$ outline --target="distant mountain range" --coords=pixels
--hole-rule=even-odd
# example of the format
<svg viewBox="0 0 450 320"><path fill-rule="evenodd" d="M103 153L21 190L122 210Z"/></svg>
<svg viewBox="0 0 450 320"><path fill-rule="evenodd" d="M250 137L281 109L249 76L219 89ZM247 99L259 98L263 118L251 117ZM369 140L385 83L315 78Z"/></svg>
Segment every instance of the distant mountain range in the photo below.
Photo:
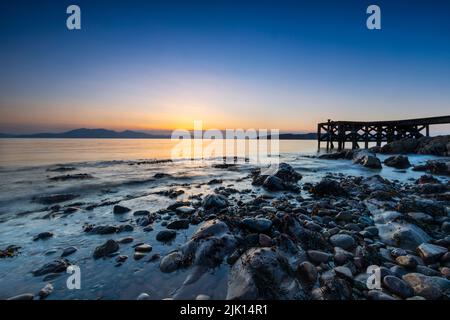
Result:
<svg viewBox="0 0 450 320"><path fill-rule="evenodd" d="M166 134L151 134L142 132L127 130L118 132L118 131L103 129L91 129L82 128L60 133L46 133L24 134L8 134L0 133L0 138L60 138L87 139L92 138L99 139L163 139L170 138L170 135ZM296 134L288 133L286 134L280 134L278 139L285 140L303 140L316 139L317 135L314 133Z"/></svg>

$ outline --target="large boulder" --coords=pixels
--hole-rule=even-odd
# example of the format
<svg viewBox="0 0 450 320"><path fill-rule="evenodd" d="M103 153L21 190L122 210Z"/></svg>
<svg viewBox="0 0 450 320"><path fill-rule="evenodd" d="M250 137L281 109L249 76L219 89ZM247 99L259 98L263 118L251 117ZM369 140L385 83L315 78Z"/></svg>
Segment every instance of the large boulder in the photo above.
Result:
<svg viewBox="0 0 450 320"><path fill-rule="evenodd" d="M92 256L96 259L107 256L118 251L119 249L119 244L115 241L111 239L106 241L103 245L96 247Z"/></svg>
<svg viewBox="0 0 450 320"><path fill-rule="evenodd" d="M407 156L401 155L395 155L397 156L392 156L385 159L384 162L387 166L393 167L399 169L404 169L410 167L411 165Z"/></svg>
<svg viewBox="0 0 450 320"><path fill-rule="evenodd" d="M393 153L402 154L415 153L415 151L419 143L418 139L412 138L407 138L395 141L388 143L382 146L380 150L380 153Z"/></svg>
<svg viewBox="0 0 450 320"><path fill-rule="evenodd" d="M427 137L423 137L419 139L418 144L416 151L419 154L428 154L442 156L446 156L450 155L450 135L443 135L445 136Z"/></svg>
<svg viewBox="0 0 450 320"><path fill-rule="evenodd" d="M450 161L446 160L429 160L425 163L414 166L412 170L417 171L423 171L434 174L443 175L450 175Z"/></svg>
<svg viewBox="0 0 450 320"><path fill-rule="evenodd" d="M365 167L375 169L382 169L381 162L376 156L373 152L364 149L356 152L353 155L353 163L362 165Z"/></svg>
<svg viewBox="0 0 450 320"><path fill-rule="evenodd" d="M242 255L233 266L230 272L228 280L228 289L226 299L231 300L281 299L304 299L305 294L300 283L295 276L284 257L278 252L269 248L264 247L262 248L251 248Z"/></svg>
<svg viewBox="0 0 450 320"><path fill-rule="evenodd" d="M228 200L225 196L216 194L208 194L202 201L202 207L206 210L213 211L217 211L227 207L229 204Z"/></svg>
<svg viewBox="0 0 450 320"><path fill-rule="evenodd" d="M294 170L289 164L285 163L281 163L277 165L271 165L270 167L263 170L259 169L253 172L253 178L252 185L262 186L266 189L270 191L299 191L299 188L296 182L301 179L302 175Z"/></svg>

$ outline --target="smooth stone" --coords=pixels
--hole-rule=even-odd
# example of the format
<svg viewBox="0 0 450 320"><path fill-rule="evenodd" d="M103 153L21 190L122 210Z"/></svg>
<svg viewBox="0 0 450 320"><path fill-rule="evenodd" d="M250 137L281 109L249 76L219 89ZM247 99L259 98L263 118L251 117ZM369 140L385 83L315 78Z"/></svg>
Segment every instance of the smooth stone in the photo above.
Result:
<svg viewBox="0 0 450 320"><path fill-rule="evenodd" d="M156 238L157 241L166 242L171 240L175 238L176 236L176 231L170 230L162 230L157 233Z"/></svg>
<svg viewBox="0 0 450 320"><path fill-rule="evenodd" d="M63 259L58 259L53 261L46 264L40 268L36 270L32 271L32 272L34 276L38 276L45 275L51 273L58 273L65 272L67 268L70 264L67 260Z"/></svg>
<svg viewBox="0 0 450 320"><path fill-rule="evenodd" d="M368 295L369 299L374 300L396 300L395 298L388 294L378 290L370 290L368 293Z"/></svg>
<svg viewBox="0 0 450 320"><path fill-rule="evenodd" d="M346 250L351 248L355 246L355 242L354 238L349 235L343 234L337 234L330 237L330 240L333 245L337 247L340 247Z"/></svg>
<svg viewBox="0 0 450 320"><path fill-rule="evenodd" d="M131 237L124 237L126 238L122 238L118 240L119 243L124 244L130 243L134 241L135 240Z"/></svg>
<svg viewBox="0 0 450 320"><path fill-rule="evenodd" d="M120 205L115 205L113 208L113 213L116 214L123 214L128 212L132 210L131 209Z"/></svg>
<svg viewBox="0 0 450 320"><path fill-rule="evenodd" d="M205 210L216 209L222 209L228 206L229 204L228 199L222 195L210 194L209 193L202 201L202 206Z"/></svg>
<svg viewBox="0 0 450 320"><path fill-rule="evenodd" d="M146 253L142 252L135 252L133 256L134 260L139 260L145 257L146 255Z"/></svg>
<svg viewBox="0 0 450 320"><path fill-rule="evenodd" d="M388 275L383 278L383 284L389 291L398 296L402 298L406 298L411 297L414 295L414 291L410 286L410 285L403 280L398 278L397 277Z"/></svg>
<svg viewBox="0 0 450 320"><path fill-rule="evenodd" d="M347 267L343 266L338 266L333 269L336 274L337 275L345 279L353 279L353 275L351 270Z"/></svg>
<svg viewBox="0 0 450 320"><path fill-rule="evenodd" d="M138 252L151 252L152 250L152 246L149 244L142 244L140 245L136 247L135 246L135 251Z"/></svg>
<svg viewBox="0 0 450 320"><path fill-rule="evenodd" d="M145 293L141 293L137 298L137 300L151 300L151 298L149 294Z"/></svg>
<svg viewBox="0 0 450 320"><path fill-rule="evenodd" d="M417 265L417 261L411 256L409 255L405 255L407 256L400 256L395 259L396 263L399 264L399 265L409 269L414 269Z"/></svg>
<svg viewBox="0 0 450 320"><path fill-rule="evenodd" d="M259 235L259 244L264 247L268 247L272 246L273 243L272 238L265 234L261 233Z"/></svg>
<svg viewBox="0 0 450 320"><path fill-rule="evenodd" d="M242 220L242 224L249 229L256 232L262 233L267 231L271 228L272 224L272 221L268 219L264 218L246 218Z"/></svg>
<svg viewBox="0 0 450 320"><path fill-rule="evenodd" d="M447 248L440 246L428 243L423 243L417 247L417 251L425 263L429 264L438 261L440 258L442 256L448 251Z"/></svg>
<svg viewBox="0 0 450 320"><path fill-rule="evenodd" d="M448 292L450 289L450 280L445 279L440 277L431 277L423 275L419 273L410 273L403 276L403 280L407 282L413 289L415 295L424 297L429 300L433 300L442 299L444 292Z"/></svg>
<svg viewBox="0 0 450 320"><path fill-rule="evenodd" d="M128 258L128 256L126 255L120 255L116 257L116 262L122 263L126 261Z"/></svg>
<svg viewBox="0 0 450 320"><path fill-rule="evenodd" d="M65 257L70 255L74 253L78 250L76 247L72 246L70 247L68 247L64 249L61 255L61 257Z"/></svg>
<svg viewBox="0 0 450 320"><path fill-rule="evenodd" d="M201 294L197 295L197 296L195 300L210 300L211 298L210 296L202 294Z"/></svg>
<svg viewBox="0 0 450 320"><path fill-rule="evenodd" d="M328 253L316 250L308 250L307 253L309 258L312 262L317 264L324 263L328 262L331 258L332 255Z"/></svg>
<svg viewBox="0 0 450 320"><path fill-rule="evenodd" d="M182 229L188 229L189 227L189 220L185 219L178 219L180 220L176 220L169 223L168 224L166 227L169 229L173 229L177 230Z"/></svg>
<svg viewBox="0 0 450 320"><path fill-rule="evenodd" d="M53 237L54 234L51 232L43 232L41 233L40 233L36 236L34 237L33 241L41 240L45 240L51 237Z"/></svg>
<svg viewBox="0 0 450 320"><path fill-rule="evenodd" d="M176 251L171 253L170 253L162 258L160 262L160 270L165 273L169 273L174 271L178 269L182 262L182 255L180 252Z"/></svg>
<svg viewBox="0 0 450 320"><path fill-rule="evenodd" d="M96 247L92 256L96 259L107 256L119 250L119 244L115 241L111 239L106 241L103 245Z"/></svg>
<svg viewBox="0 0 450 320"><path fill-rule="evenodd" d="M132 214L135 216L147 216L151 213L149 211L145 210L140 210L136 211Z"/></svg>
<svg viewBox="0 0 450 320"><path fill-rule="evenodd" d="M188 206L182 206L177 208L176 207L176 212L183 215L189 215L195 213L196 209L192 207Z"/></svg>
<svg viewBox="0 0 450 320"><path fill-rule="evenodd" d="M310 283L315 283L317 279L318 275L318 272L316 267L311 263L307 261L306 261L299 264L297 269L297 273L301 278Z"/></svg>

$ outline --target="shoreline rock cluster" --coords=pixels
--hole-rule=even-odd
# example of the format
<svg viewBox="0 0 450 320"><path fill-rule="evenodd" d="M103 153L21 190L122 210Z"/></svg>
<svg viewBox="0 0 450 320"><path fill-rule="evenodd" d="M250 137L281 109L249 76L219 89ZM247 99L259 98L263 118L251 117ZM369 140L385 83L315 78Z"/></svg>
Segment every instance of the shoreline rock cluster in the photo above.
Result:
<svg viewBox="0 0 450 320"><path fill-rule="evenodd" d="M181 288L196 283L205 273L224 264L228 265L228 282L225 297L229 299L272 299L343 300L450 299L450 293L450 184L427 174L413 182L390 181L378 175L367 177L346 176L342 174L328 174L316 183L301 183L302 176L286 163L282 163L273 170L255 170L247 177L256 188L261 187L265 192L239 191L217 183L213 193L205 195L191 195L188 200L173 202L164 209L154 212L143 210L134 211L118 204L113 205L111 213L116 216L133 215L131 221L118 225L84 225L86 234L106 235L139 229L150 232L153 224L159 223L165 228L151 236L154 241L170 244L177 236L178 232L192 225L198 225L197 229L185 243L161 257L153 251L152 243L134 243L130 236L118 240L106 239L92 250L92 259L106 259L115 258L116 266L132 262L120 249L133 243L134 261L149 256L148 261L159 261L159 270L165 274L187 269L187 276ZM373 152L366 150L355 152L346 150L339 153L321 156L326 159L352 159L355 164L378 169L383 165ZM71 247L64 250L66 254L34 270L33 276L49 276L63 272L72 263L68 257L78 249ZM384 164L405 167L410 162L402 156L393 156ZM36 241L46 241L54 234L43 232L34 237ZM38 295L43 299L52 293L53 287L45 286ZM46 203L54 203L56 196L37 200ZM376 270L375 283L370 282L373 274L367 269ZM148 294L140 294L141 299L148 299ZM432 172L426 167L423 171Z"/></svg>

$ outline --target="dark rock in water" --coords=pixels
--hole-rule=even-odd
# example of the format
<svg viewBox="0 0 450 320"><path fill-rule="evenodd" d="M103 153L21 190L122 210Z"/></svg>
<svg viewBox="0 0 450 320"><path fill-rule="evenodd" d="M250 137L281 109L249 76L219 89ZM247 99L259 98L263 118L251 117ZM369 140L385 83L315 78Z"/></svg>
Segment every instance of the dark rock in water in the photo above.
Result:
<svg viewBox="0 0 450 320"><path fill-rule="evenodd" d="M21 247L14 245L10 245L4 249L0 249L0 258L11 258L15 256L19 253L19 250Z"/></svg>
<svg viewBox="0 0 450 320"><path fill-rule="evenodd" d="M407 156L399 155L395 155L397 156L391 156L384 160L384 163L388 166L393 167L399 169L404 169L410 167L411 165Z"/></svg>
<svg viewBox="0 0 450 320"><path fill-rule="evenodd" d="M347 193L346 192L340 185L337 181L327 178L323 178L320 182L313 186L310 190L310 192L314 194L319 196L332 195L344 195Z"/></svg>
<svg viewBox="0 0 450 320"><path fill-rule="evenodd" d="M177 202L173 203L167 207L167 210L173 211L180 207L185 206L190 206L191 204L190 202L186 201L175 201Z"/></svg>
<svg viewBox="0 0 450 320"><path fill-rule="evenodd" d="M119 250L119 244L115 241L111 239L106 241L103 245L96 247L92 256L96 259L107 256Z"/></svg>
<svg viewBox="0 0 450 320"><path fill-rule="evenodd" d="M439 183L441 182L436 178L431 175L423 175L418 179L417 179L415 183L418 184Z"/></svg>
<svg viewBox="0 0 450 320"><path fill-rule="evenodd" d="M54 289L53 285L49 283L50 284L45 285L39 292L38 294L40 298L40 299L44 299L50 295L53 291Z"/></svg>
<svg viewBox="0 0 450 320"><path fill-rule="evenodd" d="M128 208L120 205L115 205L113 208L113 213L116 214L123 214L128 212L132 210Z"/></svg>
<svg viewBox="0 0 450 320"><path fill-rule="evenodd" d="M146 253L140 252L135 252L133 256L134 260L140 260L146 256Z"/></svg>
<svg viewBox="0 0 450 320"><path fill-rule="evenodd" d="M268 248L251 248L241 256L233 266L230 272L228 281L227 300L236 300L275 299L305 299L305 294L301 285L296 278L291 275L292 271L289 269L288 264L283 257L279 253Z"/></svg>
<svg viewBox="0 0 450 320"><path fill-rule="evenodd" d="M195 213L196 209L190 206L182 206L177 208L176 207L176 212L180 215L191 215L191 214Z"/></svg>
<svg viewBox="0 0 450 320"><path fill-rule="evenodd" d="M410 286L410 285L403 280L400 279L394 276L388 275L383 278L383 284L389 291L398 296L405 299L406 298L411 297L414 295L414 291Z"/></svg>
<svg viewBox="0 0 450 320"><path fill-rule="evenodd" d="M434 194L447 192L450 188L449 186L439 183L428 183L426 184L420 184L420 185L416 187L417 192L423 194Z"/></svg>
<svg viewBox="0 0 450 320"><path fill-rule="evenodd" d="M409 255L405 255L407 256L400 256L395 259L396 263L400 264L399 265L409 269L414 269L417 265L418 264L416 260L411 256Z"/></svg>
<svg viewBox="0 0 450 320"><path fill-rule="evenodd" d="M172 175L165 173L156 173L154 176L155 179L169 178L173 176Z"/></svg>
<svg viewBox="0 0 450 320"><path fill-rule="evenodd" d="M333 246L340 247L346 250L351 248L355 246L355 242L354 238L349 235L345 234L337 234L330 237L330 240L333 245Z"/></svg>
<svg viewBox="0 0 450 320"><path fill-rule="evenodd" d="M119 239L118 242L122 244L125 244L133 242L135 240L131 237L124 237L126 238Z"/></svg>
<svg viewBox="0 0 450 320"><path fill-rule="evenodd" d="M135 251L138 252L151 252L152 250L152 246L148 244L142 244L140 245L135 247Z"/></svg>
<svg viewBox="0 0 450 320"><path fill-rule="evenodd" d="M427 137L422 137L418 139L419 143L415 151L416 153L421 154L428 154L440 156L446 156L450 155L450 135L441 135L443 136Z"/></svg>
<svg viewBox="0 0 450 320"><path fill-rule="evenodd" d="M149 218L146 216L141 216L136 220L136 224L140 226L144 227L150 224L151 223Z"/></svg>
<svg viewBox="0 0 450 320"><path fill-rule="evenodd" d="M118 228L114 226L104 225L105 226L101 225L102 226L88 226L84 228L84 231L89 233L92 234L101 234L99 235L111 234L116 233L118 230Z"/></svg>
<svg viewBox="0 0 450 320"><path fill-rule="evenodd" d="M296 182L301 179L302 175L294 170L289 164L285 163L281 163L277 166L272 166L267 169L262 171L259 169L253 172L253 178L252 185L262 186L266 189L270 191L289 191L298 192L299 188Z"/></svg>
<svg viewBox="0 0 450 320"><path fill-rule="evenodd" d="M136 211L132 214L135 216L147 216L151 213L147 210L139 210L137 211Z"/></svg>
<svg viewBox="0 0 450 320"><path fill-rule="evenodd" d="M36 276L40 276L45 275L51 273L58 273L65 272L67 268L70 264L66 259L57 259L53 261L46 264L40 268L36 270L32 271L33 275Z"/></svg>
<svg viewBox="0 0 450 320"><path fill-rule="evenodd" d="M450 161L432 160L427 160L425 164L417 165L413 167L414 172L415 171L425 171L433 174L446 175L450 175Z"/></svg>
<svg viewBox="0 0 450 320"><path fill-rule="evenodd" d="M177 220L170 222L167 226L168 229L174 229L176 230L181 229L185 229L189 228L189 220L185 219L181 219Z"/></svg>
<svg viewBox="0 0 450 320"><path fill-rule="evenodd" d="M65 257L74 253L77 251L77 248L73 246L72 246L65 248L62 253L61 256L61 257Z"/></svg>
<svg viewBox="0 0 450 320"><path fill-rule="evenodd" d="M419 143L418 139L412 138L406 138L400 140L394 141L390 143L388 143L382 146L380 150L380 153L393 153L402 154L415 153L416 149L419 144Z"/></svg>
<svg viewBox="0 0 450 320"><path fill-rule="evenodd" d="M77 169L74 167L58 166L59 167L49 168L45 171L52 172L62 172L73 171Z"/></svg>
<svg viewBox="0 0 450 320"><path fill-rule="evenodd" d="M128 256L126 255L120 255L116 257L116 262L121 263L125 262L128 258Z"/></svg>
<svg viewBox="0 0 450 320"><path fill-rule="evenodd" d="M203 208L206 210L219 210L225 208L229 205L228 199L225 196L221 195L213 194L209 194L203 199L202 204Z"/></svg>
<svg viewBox="0 0 450 320"><path fill-rule="evenodd" d="M328 159L332 160L343 159L351 160L353 157L354 150L343 150L343 151L332 153L323 154L318 157L320 159Z"/></svg>
<svg viewBox="0 0 450 320"><path fill-rule="evenodd" d="M176 251L167 255L161 259L160 264L160 270L165 273L169 273L174 271L177 270L182 263L183 259L183 257L181 253L177 251Z"/></svg>
<svg viewBox="0 0 450 320"><path fill-rule="evenodd" d="M33 238L33 241L42 240L43 240L53 237L54 234L51 232L43 232L41 233L40 233Z"/></svg>
<svg viewBox="0 0 450 320"><path fill-rule="evenodd" d="M32 300L34 299L34 295L31 293L24 293L26 294L22 294L11 297L6 300Z"/></svg>
<svg viewBox="0 0 450 320"><path fill-rule="evenodd" d="M210 180L207 184L209 185L218 184L222 184L223 182L223 180L221 179L214 179Z"/></svg>
<svg viewBox="0 0 450 320"><path fill-rule="evenodd" d="M445 207L441 204L429 199L409 198L402 198L398 204L396 209L400 212L404 213L413 212L423 212L429 214L433 216L443 216L447 215Z"/></svg>
<svg viewBox="0 0 450 320"><path fill-rule="evenodd" d="M35 197L34 196L33 201L38 203L47 205L64 202L72 200L78 197L78 195L72 194L56 194L52 195L42 196Z"/></svg>
<svg viewBox="0 0 450 320"><path fill-rule="evenodd" d="M374 153L368 150L362 150L355 152L353 156L353 163L363 165L364 167L376 169L380 169L382 168L381 163L381 161L376 157Z"/></svg>
<svg viewBox="0 0 450 320"><path fill-rule="evenodd" d="M409 273L403 276L403 280L409 284L413 289L415 295L423 297L430 300L435 300L443 298L443 296L449 292L450 288L450 280L445 279L440 277L431 277L423 275L419 273Z"/></svg>
<svg viewBox="0 0 450 320"><path fill-rule="evenodd" d="M268 231L271 227L272 225L272 221L268 219L264 218L246 218L242 220L242 224L249 229L256 232L264 232Z"/></svg>
<svg viewBox="0 0 450 320"><path fill-rule="evenodd" d="M259 236L259 245L263 246L264 247L268 247L272 246L273 242L272 238L266 235L267 234L260 233Z"/></svg>
<svg viewBox="0 0 450 320"><path fill-rule="evenodd" d="M130 224L119 225L117 232L119 233L122 232L130 232L134 230L134 227Z"/></svg>
<svg viewBox="0 0 450 320"><path fill-rule="evenodd" d="M163 242L166 242L171 240L175 238L176 236L176 232L172 230L163 230L159 232L158 232L156 236L156 240Z"/></svg>
<svg viewBox="0 0 450 320"><path fill-rule="evenodd" d="M433 263L440 259L440 257L444 255L447 251L448 252L447 248L428 243L423 243L417 247L417 251L425 263Z"/></svg>
<svg viewBox="0 0 450 320"><path fill-rule="evenodd" d="M91 179L95 178L91 175L89 174L71 174L67 175L57 176L49 178L50 181L60 181L77 180L82 180Z"/></svg>

